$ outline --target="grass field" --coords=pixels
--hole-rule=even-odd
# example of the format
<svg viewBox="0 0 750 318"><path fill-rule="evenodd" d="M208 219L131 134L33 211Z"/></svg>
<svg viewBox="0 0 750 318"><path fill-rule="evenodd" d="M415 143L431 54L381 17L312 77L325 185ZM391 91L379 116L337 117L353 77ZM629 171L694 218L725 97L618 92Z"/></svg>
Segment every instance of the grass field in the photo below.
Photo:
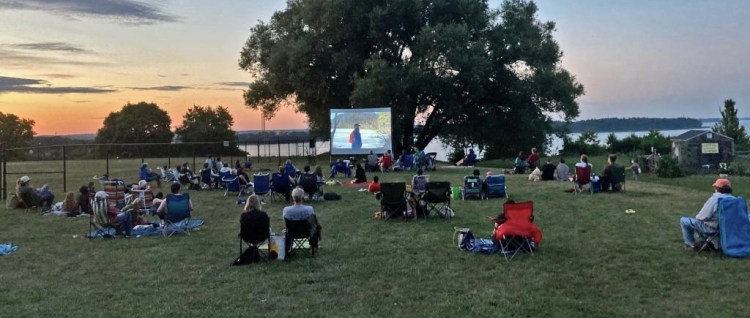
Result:
<svg viewBox="0 0 750 318"><path fill-rule="evenodd" d="M748 262L683 250L678 220L680 214L694 215L709 195L714 175L662 180L645 176L636 182L629 180L624 194L573 195L564 191L570 183L528 182L524 176L508 176L509 195L517 201L534 200L537 223L545 235L536 256L521 256L508 263L501 255L476 255L460 251L452 242L453 227L470 227L477 237L489 237L492 226L483 216L497 214L504 200L451 202L457 216L451 220L378 221L372 218L379 205L373 197L339 185L325 189L342 195L344 200L312 203L323 227L322 247L315 258L296 257L285 262L273 261L239 267L228 266L237 254L240 207L222 192L191 192L197 216L206 222L202 229L188 236L88 240L83 237L88 230L88 218L53 217L0 208L0 242L11 241L19 246L18 252L0 258L0 317L87 316L204 316L473 317L506 316L565 317L596 316L746 316L750 310L750 286L742 278L749 268ZM69 192L104 170L101 162L67 162ZM444 168L430 173L432 181L446 180L457 186L470 169ZM111 175L135 182L139 161L133 160L110 166ZM31 175L33 186L49 183L62 199L60 175ZM266 207L276 232L283 230L282 203L269 203ZM9 171L43 171L50 163L9 163ZM732 178L737 194L747 196L750 183L747 177ZM411 173L380 173L381 181L408 181ZM624 209L635 209L636 214L625 214ZM597 172L604 163L594 161Z"/></svg>

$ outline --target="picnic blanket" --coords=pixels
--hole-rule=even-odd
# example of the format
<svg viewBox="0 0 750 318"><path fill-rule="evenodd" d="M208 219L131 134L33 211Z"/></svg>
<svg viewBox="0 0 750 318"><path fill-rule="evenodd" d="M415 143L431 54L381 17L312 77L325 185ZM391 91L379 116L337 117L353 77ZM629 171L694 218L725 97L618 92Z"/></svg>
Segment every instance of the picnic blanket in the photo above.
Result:
<svg viewBox="0 0 750 318"><path fill-rule="evenodd" d="M367 188L369 185L370 184L366 182L362 183L354 183L346 182L341 184L343 185L341 186L352 188Z"/></svg>
<svg viewBox="0 0 750 318"><path fill-rule="evenodd" d="M11 253L17 250L17 246L10 242L6 243L0 244L0 256L6 255Z"/></svg>
<svg viewBox="0 0 750 318"><path fill-rule="evenodd" d="M140 226L140 225L133 228L131 235L133 237L149 236L153 236L162 235L163 229L161 226L157 227L154 227L150 225ZM87 235L88 238L92 238L108 236L115 236L115 229L108 228L101 232L97 231L93 231ZM199 229L204 222L202 219L191 219L189 225L189 229L192 231ZM184 221L173 224L172 226L176 226L180 228L184 228L185 221Z"/></svg>

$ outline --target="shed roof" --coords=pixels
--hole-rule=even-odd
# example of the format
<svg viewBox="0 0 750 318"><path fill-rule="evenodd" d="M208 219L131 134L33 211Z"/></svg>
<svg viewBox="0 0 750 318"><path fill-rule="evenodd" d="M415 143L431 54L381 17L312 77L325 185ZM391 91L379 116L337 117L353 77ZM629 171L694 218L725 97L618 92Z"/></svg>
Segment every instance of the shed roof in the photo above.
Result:
<svg viewBox="0 0 750 318"><path fill-rule="evenodd" d="M678 141L686 141L697 137L708 133L711 133L717 136L723 137L724 139L733 140L733 138L714 132L710 130L690 130L686 132L671 139Z"/></svg>

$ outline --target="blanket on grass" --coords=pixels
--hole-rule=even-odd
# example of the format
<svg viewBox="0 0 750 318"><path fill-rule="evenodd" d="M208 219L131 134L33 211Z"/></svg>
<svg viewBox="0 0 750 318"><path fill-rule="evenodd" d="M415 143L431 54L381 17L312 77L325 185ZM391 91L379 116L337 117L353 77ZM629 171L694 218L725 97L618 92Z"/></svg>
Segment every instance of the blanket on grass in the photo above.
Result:
<svg viewBox="0 0 750 318"><path fill-rule="evenodd" d="M164 229L160 226L158 227L154 227L150 225L143 226L138 226L134 227L130 235L134 237L149 236L153 236L162 235ZM108 228L101 232L93 231L87 235L88 238L92 238L108 236L115 237L115 229ZM191 231L199 230L199 228L203 225L204 221L201 219L192 219L188 226ZM181 229L185 227L185 221L181 221L170 226L173 227L177 227Z"/></svg>
<svg viewBox="0 0 750 318"><path fill-rule="evenodd" d="M0 244L0 256L6 255L11 253L17 250L17 246L10 242L6 243L4 243Z"/></svg>

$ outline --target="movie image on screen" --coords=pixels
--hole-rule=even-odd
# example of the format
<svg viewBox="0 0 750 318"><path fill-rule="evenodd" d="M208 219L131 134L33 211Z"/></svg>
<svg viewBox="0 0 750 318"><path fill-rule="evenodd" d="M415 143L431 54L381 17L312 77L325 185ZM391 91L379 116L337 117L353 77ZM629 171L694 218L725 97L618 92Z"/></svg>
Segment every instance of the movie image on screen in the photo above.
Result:
<svg viewBox="0 0 750 318"><path fill-rule="evenodd" d="M364 108L360 109L330 109L331 133L331 155L350 154L368 154L371 150L375 153L383 153L391 148L391 112L390 108Z"/></svg>

